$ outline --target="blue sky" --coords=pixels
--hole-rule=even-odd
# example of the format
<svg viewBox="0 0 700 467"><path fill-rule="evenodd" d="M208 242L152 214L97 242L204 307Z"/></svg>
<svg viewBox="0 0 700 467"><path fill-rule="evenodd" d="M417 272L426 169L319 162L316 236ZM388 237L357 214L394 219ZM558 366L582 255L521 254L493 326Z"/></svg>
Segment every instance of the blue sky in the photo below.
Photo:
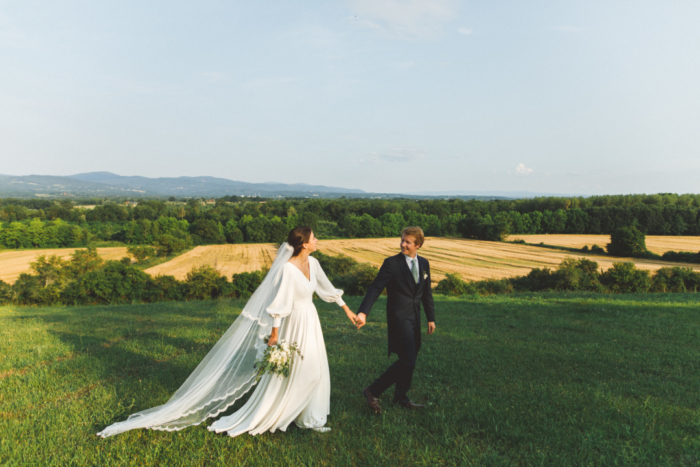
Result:
<svg viewBox="0 0 700 467"><path fill-rule="evenodd" d="M105 170L124 175L162 176L209 175L244 181L324 184L382 192L441 191L520 191L593 194L615 193L700 192L700 1L502 1L488 2L368 0L321 2L128 1L0 0L0 174L66 174Z"/></svg>

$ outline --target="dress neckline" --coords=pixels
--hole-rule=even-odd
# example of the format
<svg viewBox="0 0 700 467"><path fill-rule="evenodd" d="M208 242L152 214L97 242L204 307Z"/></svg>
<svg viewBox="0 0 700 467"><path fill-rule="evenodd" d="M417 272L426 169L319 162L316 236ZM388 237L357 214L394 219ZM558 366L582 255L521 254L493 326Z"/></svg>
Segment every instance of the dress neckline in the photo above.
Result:
<svg viewBox="0 0 700 467"><path fill-rule="evenodd" d="M305 274L297 266L292 263L288 261L287 264L289 264L303 276L305 280L309 283L311 283L311 276L312 272L311 271L312 269L310 263L309 264L309 277L307 278Z"/></svg>

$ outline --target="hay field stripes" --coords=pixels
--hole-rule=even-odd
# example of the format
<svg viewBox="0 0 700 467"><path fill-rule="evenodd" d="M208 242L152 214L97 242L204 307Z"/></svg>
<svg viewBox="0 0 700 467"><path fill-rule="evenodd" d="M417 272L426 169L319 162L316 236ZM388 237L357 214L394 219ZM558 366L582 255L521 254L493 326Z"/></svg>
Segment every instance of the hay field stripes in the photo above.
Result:
<svg viewBox="0 0 700 467"><path fill-rule="evenodd" d="M448 273L456 273L466 280L495 279L525 275L533 268L555 268L565 257L585 257L597 262L602 269L610 268L613 262L633 261L638 268L652 270L670 266L687 266L700 271L700 265L695 265L626 258L610 258L593 255L586 255L526 245L448 238L428 238L419 253L430 261L434 285ZM183 279L191 267L209 264L227 276L239 272L256 270L270 265L276 251L273 244L238 244L201 246L168 262L147 270L150 275L167 274ZM331 255L345 254L359 261L380 267L384 259L399 252L397 238L383 239L325 240L319 241L319 251Z"/></svg>
<svg viewBox="0 0 700 467"><path fill-rule="evenodd" d="M36 261L36 258L42 254L47 256L56 255L65 260L69 259L70 255L78 249L75 248L69 248L65 249L14 250L7 250L0 252L0 280L9 283L14 283L21 273L31 273L30 263ZM127 255L126 251L126 247L110 247L108 248L98 248L97 250L101 257L107 260L118 260Z"/></svg>
<svg viewBox="0 0 700 467"><path fill-rule="evenodd" d="M656 261L618 258L614 259L592 255L573 254L568 252L525 245L460 239L440 238L428 238L419 253L430 261L434 282L441 280L448 273L456 273L468 280L496 279L527 274L533 268L555 268L565 257L586 257L597 262L603 270L610 268L613 262L626 261L634 261L640 269L654 270L667 266L680 265ZM385 257L398 253L398 239L386 239L338 240L319 241L319 249L328 254L345 254L359 261L368 262L379 267ZM684 265L699 270L699 265Z"/></svg>
<svg viewBox="0 0 700 467"><path fill-rule="evenodd" d="M192 268L207 265L214 267L223 275L229 277L235 273L256 271L270 266L276 253L275 244L228 244L224 245L217 245L199 246L190 251L167 262L150 268L144 271L153 276L161 274L173 276L179 280L183 280Z"/></svg>
<svg viewBox="0 0 700 467"><path fill-rule="evenodd" d="M526 245L450 238L428 238L419 253L430 261L434 283L444 278L446 273L456 273L466 280L496 279L527 274L533 268L555 268L565 257L586 257L598 263L601 268L608 269L613 262L634 261L638 268L652 270L672 266L686 266L700 271L700 265L696 265L637 259L612 258L574 253ZM235 273L255 271L270 266L276 252L275 244L201 245L188 252L169 261L146 270L152 277L159 274L172 275L181 281L192 268L207 264L215 268L223 275L229 277ZM362 262L380 267L384 259L399 252L398 238L383 239L323 240L319 242L319 251L331 255L344 254ZM0 279L12 284L21 273L30 272L29 263L35 261L37 256L57 254L65 259L76 249L47 249L43 250L5 251L0 253ZM567 235L543 235L539 236L512 236L533 243L546 243L579 248L586 244L604 246L609 240L609 236ZM700 239L696 237L647 237L647 244L652 251L662 253L669 250L700 251ZM98 248L101 256L106 259L119 259L126 256L126 247Z"/></svg>
<svg viewBox="0 0 700 467"><path fill-rule="evenodd" d="M508 237L509 242L518 239L523 239L528 243L537 244L541 243L572 248L582 248L587 245L590 249L594 244L604 248L610 241L610 235L587 235L569 234L567 235L512 235ZM652 252L660 255L668 251L681 251L696 252L700 251L700 237L696 236L646 236L646 242L647 248Z"/></svg>

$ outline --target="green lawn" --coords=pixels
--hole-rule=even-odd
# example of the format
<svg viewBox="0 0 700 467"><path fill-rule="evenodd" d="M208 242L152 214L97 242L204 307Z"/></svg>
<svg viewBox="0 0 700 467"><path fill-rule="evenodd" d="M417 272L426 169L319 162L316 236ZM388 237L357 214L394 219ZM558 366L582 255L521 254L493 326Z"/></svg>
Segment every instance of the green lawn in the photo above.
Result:
<svg viewBox="0 0 700 467"><path fill-rule="evenodd" d="M332 380L331 433L322 434L290 427L289 432L232 438L209 432L203 425L175 433L138 430L104 440L94 436L99 430L140 410L164 403L240 312L243 301L219 301L99 307L0 308L0 464L13 465L499 465L700 465L700 309L696 294L631 295L525 294L471 299L436 298L437 332L424 340L410 396L429 407L421 412L408 412L392 405L390 392L383 397L383 416L370 414L359 392L387 366L384 300L378 303L368 325L358 333L335 305L317 303L327 344ZM357 309L360 298L350 298L349 305Z"/></svg>

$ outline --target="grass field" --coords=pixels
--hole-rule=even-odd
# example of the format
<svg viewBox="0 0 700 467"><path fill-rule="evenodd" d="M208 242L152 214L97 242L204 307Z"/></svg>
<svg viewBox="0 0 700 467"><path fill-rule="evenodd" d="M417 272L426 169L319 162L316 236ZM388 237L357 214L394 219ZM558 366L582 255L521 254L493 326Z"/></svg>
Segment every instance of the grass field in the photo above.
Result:
<svg viewBox="0 0 700 467"><path fill-rule="evenodd" d="M14 283L21 273L27 273L31 272L30 263L36 261L37 256L44 255L50 256L55 254L63 259L69 259L70 255L77 249L73 248L62 248L60 249L17 250L7 250L0 252L0 280L9 283ZM105 260L118 260L127 255L126 251L126 247L111 247L107 248L98 248L97 251Z"/></svg>
<svg viewBox="0 0 700 467"><path fill-rule="evenodd" d="M509 242L518 239L522 239L529 243L536 244L543 243L549 245L554 245L575 248L591 247L594 245L604 248L610 241L610 235L587 235L570 234L566 235L512 235L508 237ZM696 252L700 251L700 237L696 236L646 236L646 242L647 248L654 253L661 255L668 251L681 251Z"/></svg>
<svg viewBox="0 0 700 467"><path fill-rule="evenodd" d="M629 295L525 294L468 299L437 298L437 331L424 339L410 395L428 407L422 412L408 412L389 404L391 393L383 396L384 415L370 415L359 391L386 367L386 329L381 298L364 329L356 331L334 304L317 303L328 351L332 382L331 433L321 434L290 427L288 432L231 438L209 432L203 425L175 433L139 430L103 440L94 435L108 424L125 419L130 413L164 403L241 311L242 301L179 302L124 306L37 308L0 307L0 465L130 465L139 466L324 465L477 465L500 466L647 465L700 465L700 318L696 294ZM354 296L347 302L355 309L361 300Z"/></svg>

